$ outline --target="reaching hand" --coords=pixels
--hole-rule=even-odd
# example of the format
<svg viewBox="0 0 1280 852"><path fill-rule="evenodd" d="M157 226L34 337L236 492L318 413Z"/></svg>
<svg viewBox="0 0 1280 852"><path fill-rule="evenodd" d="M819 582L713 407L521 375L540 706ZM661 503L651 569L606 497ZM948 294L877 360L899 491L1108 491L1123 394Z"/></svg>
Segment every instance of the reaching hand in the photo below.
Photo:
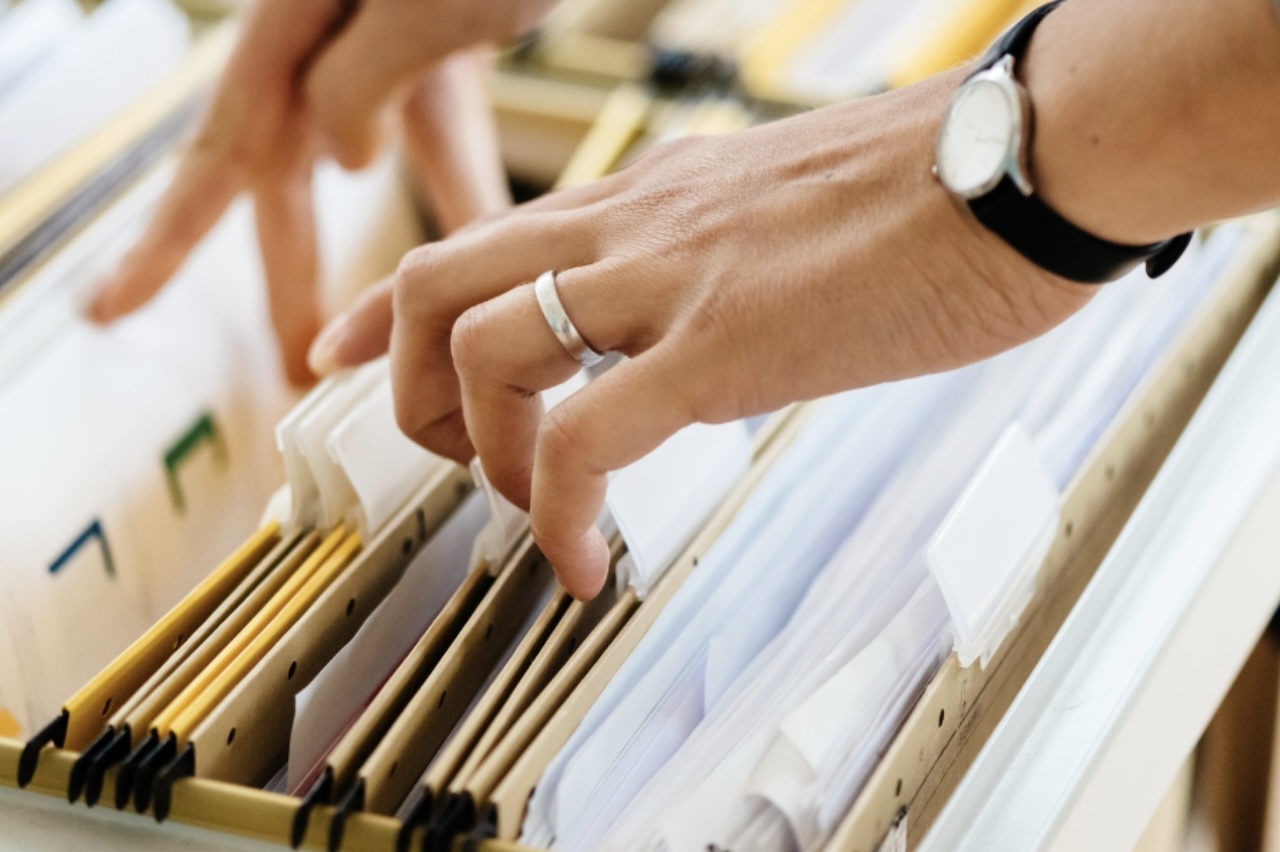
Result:
<svg viewBox="0 0 1280 852"><path fill-rule="evenodd" d="M959 78L954 72L897 93L841 105L730 136L688 139L659 148L631 167L602 181L551 195L407 256L394 280L372 291L325 332L312 355L326 367L355 364L390 348L397 415L404 432L428 448L462 461L478 452L489 478L510 500L530 510L533 534L569 591L581 598L595 595L606 579L607 545L593 526L604 498L607 473L637 460L687 423L730 421L840 390L951 368L997 353L1044 332L1085 304L1092 289L1051 277L981 227L930 175L936 128ZM560 300L590 347L630 357L545 415L538 392L563 382L579 368L547 326L529 282L546 270L557 270Z"/></svg>
<svg viewBox="0 0 1280 852"><path fill-rule="evenodd" d="M349 21L339 0L262 0L249 15L242 36L215 93L213 101L146 230L99 290L88 311L94 321L109 322L138 308L158 292L240 192L252 193L271 311L287 377L297 385L312 380L305 353L322 321L316 290L318 265L311 183L312 163L326 147L338 153L345 166L363 165L375 154L376 128L388 124L383 114L397 116L405 131L408 158L429 193L442 228L449 231L477 217L504 210L509 201L480 79L482 57L453 51L516 33L530 10L494 2L461 4L472 11L460 15L458 0L408 3L376 0L360 5ZM382 42L355 62L353 52L374 32ZM428 27L432 14L455 21L452 27ZM356 156L351 140L362 140ZM399 27L388 27L398 14Z"/></svg>

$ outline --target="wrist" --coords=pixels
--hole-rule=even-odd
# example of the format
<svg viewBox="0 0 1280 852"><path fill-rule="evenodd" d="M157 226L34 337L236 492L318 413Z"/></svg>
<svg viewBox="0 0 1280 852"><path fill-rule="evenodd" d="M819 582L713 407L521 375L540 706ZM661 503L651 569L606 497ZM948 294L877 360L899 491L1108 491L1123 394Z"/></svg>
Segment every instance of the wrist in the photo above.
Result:
<svg viewBox="0 0 1280 852"><path fill-rule="evenodd" d="M1032 184L1048 205L1082 229L1113 242L1132 245L1155 242L1203 224L1274 204L1280 181L1263 152L1275 152L1273 129L1280 116L1279 103L1264 85L1277 79L1280 54L1265 36L1269 3L1252 0L1224 0L1219 4L1189 3L1172 19L1150 1L1119 4L1090 0L1071 0L1047 16L1034 35L1016 74L1029 93L1036 120L1029 157Z"/></svg>
<svg viewBox="0 0 1280 852"><path fill-rule="evenodd" d="M1064 19L1072 4L1065 4L1045 19L1030 43L1017 72L1034 106L1036 120L1028 159L1031 180L1039 196L1068 221L1104 239L1123 244L1142 244L1164 239L1177 230L1151 216L1141 203L1143 171L1134 158L1132 136L1105 119L1105 104L1092 104L1087 85L1081 85L1091 72L1080 73L1080 63L1096 62L1096 57L1085 57L1066 43L1072 22Z"/></svg>

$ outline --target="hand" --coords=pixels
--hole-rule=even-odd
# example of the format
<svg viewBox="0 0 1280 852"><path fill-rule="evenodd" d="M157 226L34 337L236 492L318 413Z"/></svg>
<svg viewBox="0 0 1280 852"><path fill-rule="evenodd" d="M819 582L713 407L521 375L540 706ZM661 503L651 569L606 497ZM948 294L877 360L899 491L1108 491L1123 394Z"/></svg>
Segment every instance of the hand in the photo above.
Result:
<svg viewBox="0 0 1280 852"><path fill-rule="evenodd" d="M373 0L360 6L350 21L344 19L345 4L336 0L263 0L250 12L243 34L214 95L213 102L146 231L99 288L88 314L97 322L109 322L140 307L158 292L240 192L252 193L273 321L287 378L297 385L312 381L305 354L322 320L316 289L318 266L311 188L311 170L328 132L347 165L361 165L376 153L370 146L353 158L348 137L368 138L368 125L387 123L375 113L396 107L406 137L408 158L431 199L441 226L448 232L472 219L504 210L510 203L480 77L484 59L471 54L448 55L456 49L498 37L521 24L507 3L469 3L473 10L461 15L456 0L416 3L395 32L387 32L389 18L402 10L392 0ZM454 27L436 27L426 39L421 31L426 13L448 16ZM372 29L385 41L361 57L353 55Z"/></svg>
<svg viewBox="0 0 1280 852"><path fill-rule="evenodd" d="M369 293L318 345L329 364L353 364L390 346L398 421L410 438L462 462L477 451L493 484L515 503L530 509L533 534L569 591L580 598L596 595L606 578L607 544L593 526L605 494L606 474L640 458L686 424L725 422L838 391L960 366L1004 350L1042 333L1081 307L1094 290L1045 274L980 226L932 177L933 145L946 102L962 75L950 74L897 93L834 107L730 136L688 139L657 149L630 168L595 184L547 196L502 218L407 255L394 281ZM590 346L630 357L544 416L538 393L567 379L578 367L552 335L527 282L546 270L557 269L560 299Z"/></svg>

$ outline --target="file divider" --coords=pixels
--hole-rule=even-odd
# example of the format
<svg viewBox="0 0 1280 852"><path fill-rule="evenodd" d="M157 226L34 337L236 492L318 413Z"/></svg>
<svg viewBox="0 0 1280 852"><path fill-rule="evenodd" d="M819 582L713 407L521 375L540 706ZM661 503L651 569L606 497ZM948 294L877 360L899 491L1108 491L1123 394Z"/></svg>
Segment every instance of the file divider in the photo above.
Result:
<svg viewBox="0 0 1280 852"><path fill-rule="evenodd" d="M486 738L500 727L496 717L513 701L512 694L550 634L571 604L572 597L560 590L552 595L505 665L476 704L461 722L459 728L428 766L418 781L418 787L406 800L397 813L402 823L397 835L397 852L407 852L413 832L426 825L431 818L433 808L455 776L462 774L472 758L487 752Z"/></svg>
<svg viewBox="0 0 1280 852"><path fill-rule="evenodd" d="M298 537L293 536L279 542L240 583L238 587L142 687L113 715L100 739L110 738L110 744L97 751L91 746L74 765L69 783L68 798L73 802L84 792L87 806L93 807L100 797L102 778L107 768L123 761L150 729L150 724L138 715L141 706L167 703L189 677L211 658L210 643L229 619L253 606L247 602L265 587L277 586L269 580L278 580L289 572L283 562L298 543ZM179 673L186 669L187 677Z"/></svg>
<svg viewBox="0 0 1280 852"><path fill-rule="evenodd" d="M126 711L118 726L129 730L134 743L131 751L120 765L117 773L115 805L122 810L131 797L140 762L160 743L160 735L153 723L158 715L247 625L252 618L320 544L320 535L312 532L294 539L279 564L272 567L270 575L259 583L232 613L215 625L206 638L202 638L189 655L170 671L158 673L156 682L135 706L121 708Z"/></svg>
<svg viewBox="0 0 1280 852"><path fill-rule="evenodd" d="M230 53L237 29L234 24L221 24L201 37L175 73L103 128L0 199L0 308L10 299L40 261L109 204L127 186L175 144Z"/></svg>
<svg viewBox="0 0 1280 852"><path fill-rule="evenodd" d="M84 751L105 728L105 719L113 708L130 698L200 626L280 537L278 524L269 524L258 531L163 617L64 704L61 714L26 743L18 776L19 786L25 786L33 775L43 747L50 744L78 751Z"/></svg>
<svg viewBox="0 0 1280 852"><path fill-rule="evenodd" d="M135 746L149 729L154 718L196 672L203 670L211 659L249 620L315 549L321 539L314 532L304 535L294 535L282 540L265 556L232 596L228 598L192 636L119 711L111 720L116 728L131 727Z"/></svg>
<svg viewBox="0 0 1280 852"><path fill-rule="evenodd" d="M624 594L610 616L579 648L566 667L553 678L551 689L568 686L564 701L557 701L543 724L535 725L532 720L541 716L535 707L512 732L518 741L528 736L527 745L517 754L503 755L511 763L500 771L496 752L493 775L475 779L472 789L482 792L478 810L482 813L491 805L494 809L494 829L499 839L512 841L517 837L527 801L543 770L572 733L612 677L636 646L700 558L717 540L751 492L807 422L811 407L796 406L771 421L767 430L756 436L756 457L751 469L691 544L685 549L642 603ZM578 661L588 661L585 666L577 666Z"/></svg>
<svg viewBox="0 0 1280 852"><path fill-rule="evenodd" d="M190 739L189 733L194 726L201 724L208 714L236 684L242 681L252 667L299 617L307 611L317 597L329 586L336 575L347 567L363 545L358 533L348 532L341 526L330 536L342 535L341 541L316 572L297 593L289 608L281 612L261 634L256 635L232 666L228 668L174 720L171 730L178 735L180 745Z"/></svg>
<svg viewBox="0 0 1280 852"><path fill-rule="evenodd" d="M263 635L267 633L294 602L297 596L328 566L335 555L343 546L347 535L345 530L338 529L325 536L322 542L304 561L289 579L265 604L217 655L211 663L198 671L196 675L168 705L157 715L152 724L162 738L168 736L179 726L178 722L193 704L209 700L211 687L218 682L226 671L242 663L246 653Z"/></svg>
<svg viewBox="0 0 1280 852"><path fill-rule="evenodd" d="M549 690L551 680L557 673L569 667L572 656L596 628L607 621L615 621L623 616L612 614L619 610L618 597L607 590L596 599L587 603L573 601L512 689L511 695L501 706L457 773L457 778L448 788L456 791L465 786L485 759L502 744L506 735L537 698ZM634 605L628 600L623 606L623 611Z"/></svg>
<svg viewBox="0 0 1280 852"><path fill-rule="evenodd" d="M487 813L496 787L506 778L513 765L530 748L535 739L572 694L591 667L598 663L602 655L636 613L639 603L634 592L628 588L578 647L563 667L555 673L545 688L537 693L498 742L468 777L454 784L450 791L456 809L459 799L468 803L468 812L478 817ZM471 825L454 826L441 819L442 825L436 827L436 834L456 828L466 831ZM437 845L444 840L440 837L435 837Z"/></svg>
<svg viewBox="0 0 1280 852"><path fill-rule="evenodd" d="M242 683L247 673L312 604L316 598L351 561L361 548L362 542L357 533L347 531L341 526L329 534L321 548L307 560L321 562L313 574L309 576L287 608L275 615L261 631L255 633L230 666L222 670L208 686L182 709L171 725L166 741L173 744L176 756L159 768L158 772L150 781L154 794L154 814L158 822L168 817L171 784L196 772L196 753L190 732L194 726L200 725L235 685ZM234 728L227 733L227 743L231 744L236 732Z"/></svg>
<svg viewBox="0 0 1280 852"><path fill-rule="evenodd" d="M359 771L357 784L362 784L366 792L364 809L389 815L395 813L500 660L505 649L520 638L516 634L555 579L550 565L534 545L531 536L512 558L437 665ZM338 848L331 840L330 850Z"/></svg>
<svg viewBox="0 0 1280 852"><path fill-rule="evenodd" d="M264 783L280 763L288 747L294 698L350 639L403 574L419 548L442 525L472 489L468 473L457 465L443 465L330 585L300 619L190 735L199 755L196 775L250 785ZM283 843L289 836L288 829L279 838Z"/></svg>
<svg viewBox="0 0 1280 852"><path fill-rule="evenodd" d="M656 584L644 606L631 588L622 592L603 614L591 614L584 625L590 628L584 640L572 626L561 634L563 640L574 639L577 647L558 649L570 652L568 657L545 683L512 701L509 713L501 715L489 736L493 746L476 750L451 785L443 802L435 790L433 798L442 811L432 818L426 840L428 847L437 848L454 832L470 830L469 821L475 821L481 836L490 822L497 832L497 796L510 797L517 802L521 814L536 778L526 776L508 777L520 767L525 773L542 772L525 757L538 746L554 719L562 719L568 730L557 729L566 740L582 716L562 716L564 703L573 700L582 680L592 674L615 643L640 641L642 631L624 640L624 631L638 611L647 611L653 618L696 564L698 554L703 553L717 539L766 470L802 428L813 408L795 404L769 416L752 437L753 466L690 545ZM635 646L631 645L612 659L606 681ZM579 709L584 714L590 703Z"/></svg>
<svg viewBox="0 0 1280 852"><path fill-rule="evenodd" d="M428 788L426 798L436 805L434 812L416 814L418 820L427 822L423 849L444 849L452 838L473 828L477 817L476 802L483 800L483 791L477 788L477 772L487 765L489 775L506 768L546 718L554 711L635 609L635 594L630 588L618 593L616 583L613 592L606 591L589 603L571 601L501 706L447 788L442 784ZM619 537L611 542L611 559L615 567L625 551ZM411 832L416 825L407 822L404 830Z"/></svg>
<svg viewBox="0 0 1280 852"><path fill-rule="evenodd" d="M341 736L327 757L320 775L313 783L299 806L290 840L296 846L305 835L311 809L317 804L329 804L348 790L359 768L439 661L492 585L494 579L485 571L472 571L432 623L349 728Z"/></svg>

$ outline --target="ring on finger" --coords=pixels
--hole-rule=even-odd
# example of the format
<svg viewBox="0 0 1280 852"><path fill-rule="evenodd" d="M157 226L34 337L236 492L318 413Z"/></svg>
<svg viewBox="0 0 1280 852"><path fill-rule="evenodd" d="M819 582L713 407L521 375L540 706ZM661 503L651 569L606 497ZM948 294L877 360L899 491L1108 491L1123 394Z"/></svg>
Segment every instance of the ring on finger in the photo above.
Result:
<svg viewBox="0 0 1280 852"><path fill-rule="evenodd" d="M570 356L576 360L582 367L591 367L600 362L604 356L589 346L569 317L560 299L554 271L547 271L538 276L534 284L534 292L543 315L553 333Z"/></svg>

